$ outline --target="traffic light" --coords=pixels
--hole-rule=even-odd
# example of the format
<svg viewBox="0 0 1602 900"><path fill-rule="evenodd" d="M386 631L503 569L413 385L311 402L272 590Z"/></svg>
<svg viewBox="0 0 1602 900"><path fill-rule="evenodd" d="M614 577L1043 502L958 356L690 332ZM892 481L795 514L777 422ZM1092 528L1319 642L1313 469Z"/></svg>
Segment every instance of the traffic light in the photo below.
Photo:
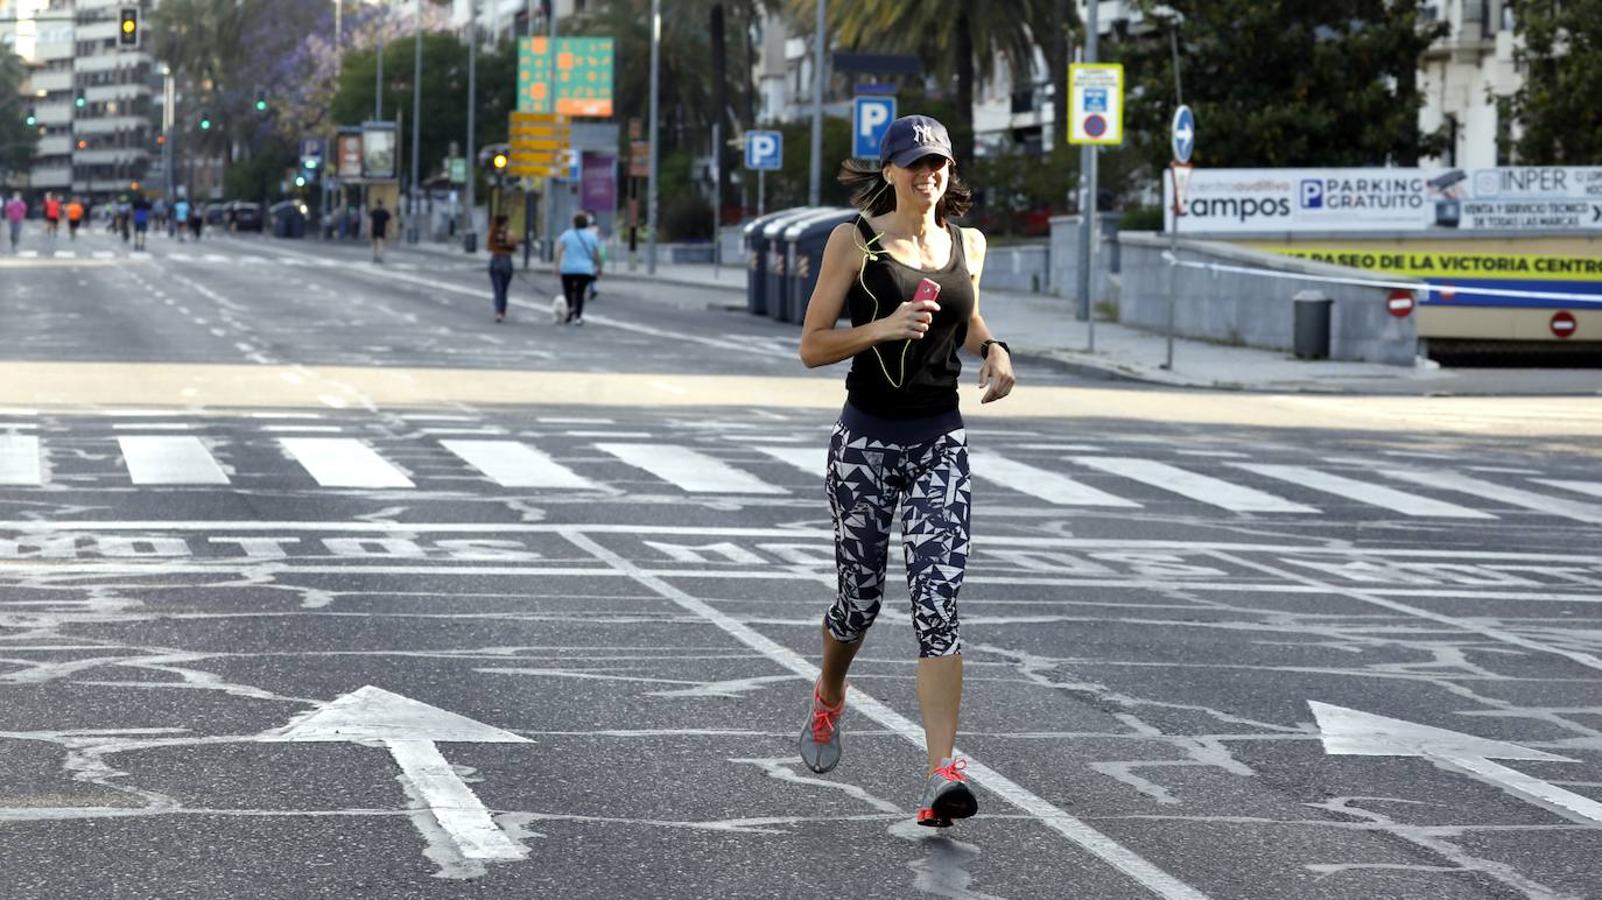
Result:
<svg viewBox="0 0 1602 900"><path fill-rule="evenodd" d="M77 142L77 149L82 150L88 149L89 145L89 141L86 139L79 139Z"/></svg>
<svg viewBox="0 0 1602 900"><path fill-rule="evenodd" d="M133 191L139 191L141 188L141 183L137 180L132 180L129 184L129 188Z"/></svg>
<svg viewBox="0 0 1602 900"><path fill-rule="evenodd" d="M302 187L306 186L306 178L298 174L295 179L295 185L298 187Z"/></svg>
<svg viewBox="0 0 1602 900"><path fill-rule="evenodd" d="M34 108L30 107L27 112L25 119L25 124L30 127L36 126L38 122L36 112Z"/></svg>
<svg viewBox="0 0 1602 900"><path fill-rule="evenodd" d="M123 47L137 47L139 44L138 7L121 7L119 38L119 45Z"/></svg>
<svg viewBox="0 0 1602 900"><path fill-rule="evenodd" d="M258 88L255 95L255 101L254 105L257 112L262 113L268 111L268 104L266 92Z"/></svg>
<svg viewBox="0 0 1602 900"><path fill-rule="evenodd" d="M200 130L209 131L211 128L213 123L208 112L203 111L200 116L199 123Z"/></svg>
<svg viewBox="0 0 1602 900"><path fill-rule="evenodd" d="M86 96L81 91L75 96L74 103L75 108L80 109L84 109L87 104Z"/></svg>
<svg viewBox="0 0 1602 900"><path fill-rule="evenodd" d="M164 146L166 142L166 135L157 135L156 140L157 147Z"/></svg>
<svg viewBox="0 0 1602 900"><path fill-rule="evenodd" d="M506 153L495 153L491 161L493 167L497 173L504 171L510 161Z"/></svg>

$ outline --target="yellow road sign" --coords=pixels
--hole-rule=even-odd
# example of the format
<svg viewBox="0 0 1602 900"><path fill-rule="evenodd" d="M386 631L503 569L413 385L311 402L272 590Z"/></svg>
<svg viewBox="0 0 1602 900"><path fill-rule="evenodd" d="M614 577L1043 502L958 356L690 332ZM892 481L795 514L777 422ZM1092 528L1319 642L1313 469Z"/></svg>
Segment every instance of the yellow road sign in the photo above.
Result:
<svg viewBox="0 0 1602 900"><path fill-rule="evenodd" d="M548 139L528 139L524 140L514 139L508 144L514 152L560 152L567 149L569 142L560 140Z"/></svg>

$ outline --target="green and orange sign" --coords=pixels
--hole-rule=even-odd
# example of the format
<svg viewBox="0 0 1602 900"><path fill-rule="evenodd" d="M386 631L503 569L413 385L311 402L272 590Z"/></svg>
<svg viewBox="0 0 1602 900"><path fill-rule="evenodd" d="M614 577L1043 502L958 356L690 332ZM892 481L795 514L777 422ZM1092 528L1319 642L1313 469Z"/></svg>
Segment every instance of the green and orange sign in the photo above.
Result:
<svg viewBox="0 0 1602 900"><path fill-rule="evenodd" d="M518 112L551 113L552 66L554 62L555 112L562 116L609 118L613 113L614 42L612 38L572 37L557 38L554 61L550 49L550 40L546 37L523 38L519 44L517 107Z"/></svg>

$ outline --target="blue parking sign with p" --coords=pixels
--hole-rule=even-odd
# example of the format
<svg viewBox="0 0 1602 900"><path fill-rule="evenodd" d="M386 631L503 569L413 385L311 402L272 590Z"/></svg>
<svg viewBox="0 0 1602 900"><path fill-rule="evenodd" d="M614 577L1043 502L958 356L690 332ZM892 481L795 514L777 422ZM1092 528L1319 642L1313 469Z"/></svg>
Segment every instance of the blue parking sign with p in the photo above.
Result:
<svg viewBox="0 0 1602 900"><path fill-rule="evenodd" d="M878 158L883 136L896 117L897 104L895 96L866 95L855 97L853 101L853 156L857 158Z"/></svg>
<svg viewBox="0 0 1602 900"><path fill-rule="evenodd" d="M746 131L745 136L745 167L754 170L778 170L782 168L782 133L778 131Z"/></svg>

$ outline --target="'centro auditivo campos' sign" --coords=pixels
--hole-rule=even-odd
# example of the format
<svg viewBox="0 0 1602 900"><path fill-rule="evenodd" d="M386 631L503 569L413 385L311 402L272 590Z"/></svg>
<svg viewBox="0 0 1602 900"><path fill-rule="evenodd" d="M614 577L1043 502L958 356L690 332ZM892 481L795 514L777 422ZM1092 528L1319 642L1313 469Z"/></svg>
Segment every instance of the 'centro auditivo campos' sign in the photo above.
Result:
<svg viewBox="0 0 1602 900"><path fill-rule="evenodd" d="M1187 235L1343 232L1560 231L1602 232L1602 167L1504 167L1472 170L1400 168L1324 169L1195 169L1186 190L1181 215L1181 231ZM1165 209L1171 225L1173 202L1170 185L1165 180Z"/></svg>

